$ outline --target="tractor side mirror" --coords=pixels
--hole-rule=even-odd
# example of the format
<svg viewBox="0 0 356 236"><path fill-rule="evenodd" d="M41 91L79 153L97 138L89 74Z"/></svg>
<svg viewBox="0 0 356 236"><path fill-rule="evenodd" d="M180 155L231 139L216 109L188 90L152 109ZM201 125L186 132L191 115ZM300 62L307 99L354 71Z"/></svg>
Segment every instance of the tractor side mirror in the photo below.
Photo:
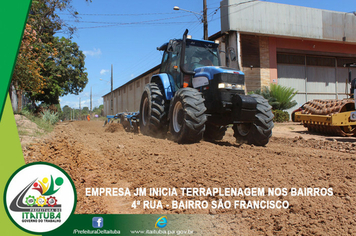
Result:
<svg viewBox="0 0 356 236"><path fill-rule="evenodd" d="M229 55L224 51L219 50L219 53L224 53L225 55L226 64L227 63L228 63L229 59ZM227 65L228 65L228 64L227 64Z"/></svg>
<svg viewBox="0 0 356 236"><path fill-rule="evenodd" d="M170 52L174 52L176 51L177 43L176 41L172 40L170 40L167 46L167 50L165 51Z"/></svg>
<svg viewBox="0 0 356 236"><path fill-rule="evenodd" d="M231 47L228 48L228 49L230 57L231 62L232 61L236 61L237 57L235 51L235 49Z"/></svg>

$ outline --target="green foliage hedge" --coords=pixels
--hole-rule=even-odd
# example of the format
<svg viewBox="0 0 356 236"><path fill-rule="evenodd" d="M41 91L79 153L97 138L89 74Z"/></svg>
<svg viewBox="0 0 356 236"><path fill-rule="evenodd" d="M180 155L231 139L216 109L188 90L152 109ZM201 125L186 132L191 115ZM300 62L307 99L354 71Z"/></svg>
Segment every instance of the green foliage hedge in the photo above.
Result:
<svg viewBox="0 0 356 236"><path fill-rule="evenodd" d="M52 112L50 110L46 110L42 112L42 119L46 122L52 125L56 124L59 120L58 113Z"/></svg>
<svg viewBox="0 0 356 236"><path fill-rule="evenodd" d="M274 115L273 121L279 123L289 121L289 116L288 112L279 110L274 110L272 111Z"/></svg>

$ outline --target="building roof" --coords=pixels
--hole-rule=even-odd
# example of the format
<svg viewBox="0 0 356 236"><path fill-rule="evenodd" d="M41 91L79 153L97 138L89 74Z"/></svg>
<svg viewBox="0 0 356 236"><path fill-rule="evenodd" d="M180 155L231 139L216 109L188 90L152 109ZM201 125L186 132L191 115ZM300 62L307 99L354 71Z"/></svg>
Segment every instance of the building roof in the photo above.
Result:
<svg viewBox="0 0 356 236"><path fill-rule="evenodd" d="M160 64L156 66L145 72L138 76L134 78L117 88L113 90L113 92L133 82L151 73L160 68ZM104 97L108 95L112 93L110 92L106 94L101 97Z"/></svg>
<svg viewBox="0 0 356 236"><path fill-rule="evenodd" d="M246 33L259 34L273 36L278 36L296 38L309 39L341 42L356 43L356 32L354 28L356 24L356 17L354 13L341 12L318 9L263 1L253 1L247 2L244 0L223 0L221 3L221 32L236 31Z"/></svg>

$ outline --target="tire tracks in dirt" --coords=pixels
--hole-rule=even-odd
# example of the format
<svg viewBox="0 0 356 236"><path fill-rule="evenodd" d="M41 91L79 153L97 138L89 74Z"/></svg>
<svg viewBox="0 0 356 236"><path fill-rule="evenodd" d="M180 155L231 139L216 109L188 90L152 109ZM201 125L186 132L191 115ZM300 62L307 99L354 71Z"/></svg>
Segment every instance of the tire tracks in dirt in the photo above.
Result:
<svg viewBox="0 0 356 236"><path fill-rule="evenodd" d="M77 188L78 198L76 213L85 214L183 214L202 214L211 216L210 227L228 235L232 232L242 232L253 235L266 234L316 234L343 235L356 233L356 210L355 206L356 188L356 157L356 145L352 142L340 142L315 139L307 140L291 132L285 137L273 137L267 147L258 147L235 143L231 128L222 141L216 143L204 142L188 145L179 145L168 139L157 139L139 134L126 133L122 128L112 133L106 132L102 122L90 121L63 122L56 127L52 138L24 147L25 162L42 161L51 162L63 168L72 178ZM269 200L289 200L290 208L285 210L271 209L222 209L218 210L180 209L132 209L131 205L134 200L161 200L164 206L174 200L254 200L254 197L244 197L239 199L228 197L170 197L166 196L144 197L85 197L86 187L127 187L133 190L140 187L150 188L157 187L177 188L186 187L240 187L289 188L293 187L334 188L333 197L265 197Z"/></svg>

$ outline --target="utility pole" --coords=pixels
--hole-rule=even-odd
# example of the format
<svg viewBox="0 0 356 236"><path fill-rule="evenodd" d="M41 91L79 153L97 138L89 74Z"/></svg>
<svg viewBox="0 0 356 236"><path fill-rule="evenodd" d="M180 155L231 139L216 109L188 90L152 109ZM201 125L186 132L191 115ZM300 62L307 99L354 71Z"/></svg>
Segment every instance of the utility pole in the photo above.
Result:
<svg viewBox="0 0 356 236"><path fill-rule="evenodd" d="M81 98L79 98L79 121L81 118Z"/></svg>
<svg viewBox="0 0 356 236"><path fill-rule="evenodd" d="M113 66L111 63L111 115L114 115L113 108Z"/></svg>
<svg viewBox="0 0 356 236"><path fill-rule="evenodd" d="M207 14L207 5L206 0L203 0L203 16L204 32L204 40L208 40L208 29Z"/></svg>
<svg viewBox="0 0 356 236"><path fill-rule="evenodd" d="M92 111L92 88L91 86L90 99L90 114Z"/></svg>
<svg viewBox="0 0 356 236"><path fill-rule="evenodd" d="M180 8L181 7L175 6L174 6L173 10L181 10L198 15L203 18L199 19L198 17L198 20L202 22L204 26L204 40L208 40L208 29L207 12L207 5L206 0L203 0L203 14L188 10Z"/></svg>

